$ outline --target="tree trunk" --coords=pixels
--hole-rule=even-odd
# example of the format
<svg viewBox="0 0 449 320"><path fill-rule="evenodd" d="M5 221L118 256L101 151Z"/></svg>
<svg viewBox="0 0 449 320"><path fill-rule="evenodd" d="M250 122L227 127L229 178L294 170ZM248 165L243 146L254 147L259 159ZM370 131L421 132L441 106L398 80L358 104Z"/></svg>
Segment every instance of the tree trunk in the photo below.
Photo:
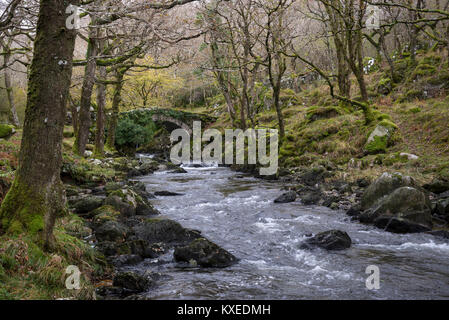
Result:
<svg viewBox="0 0 449 320"><path fill-rule="evenodd" d="M394 82L396 82L396 76L394 64L393 60L391 59L385 39L384 31L382 30L381 29L379 43L381 49L390 68L390 72L391 80Z"/></svg>
<svg viewBox="0 0 449 320"><path fill-rule="evenodd" d="M7 98L8 100L10 113L9 114L11 123L18 127L20 126L20 124L15 105L13 93L13 89L11 84L10 73L9 69L6 66L4 73L4 78L5 86L7 94ZM7 66L9 62L10 56L9 54L5 54L4 57L4 65Z"/></svg>
<svg viewBox="0 0 449 320"><path fill-rule="evenodd" d="M75 142L73 147L75 153L81 156L84 156L85 151L89 138L89 132L91 124L91 100L93 88L95 81L96 62L95 57L97 54L97 46L93 39L93 32L92 28L89 32L90 34L88 47L86 55L87 65L86 64L81 94L79 117L78 116L79 123Z"/></svg>
<svg viewBox="0 0 449 320"><path fill-rule="evenodd" d="M334 43L336 48L337 60L337 78L338 82L339 94L344 97L350 97L351 83L349 76L350 76L350 72L349 67L345 59L344 47L342 47L341 42L336 39L334 34Z"/></svg>
<svg viewBox="0 0 449 320"><path fill-rule="evenodd" d="M65 194L60 177L60 171L62 163L62 145L64 122L66 114L66 105L72 72L72 63L75 40L75 31L66 29L66 17L64 13L69 2L60 0L41 0L34 47L34 54L29 75L27 101L22 141L19 159L19 167L16 172L15 179L10 190L4 200L0 209L1 231L11 233L21 233L25 232L34 237L39 244L43 244L45 249L52 249L53 237L53 228L56 216L65 210Z"/></svg>
<svg viewBox="0 0 449 320"><path fill-rule="evenodd" d="M280 82L273 90L274 102L277 114L279 125L280 140L281 142L285 135L284 121L282 112L280 104Z"/></svg>
<svg viewBox="0 0 449 320"><path fill-rule="evenodd" d="M105 116L106 92L106 85L100 81L97 85L97 111L96 128L95 145L95 149L94 153L96 157L104 157L104 130ZM107 75L106 67L99 67L99 73L100 79L105 80Z"/></svg>
<svg viewBox="0 0 449 320"><path fill-rule="evenodd" d="M108 130L108 134L106 144L107 150L115 150L115 134L118 121L119 110L121 99L121 92L123 85L123 81L124 73L120 72L117 72L116 77L116 84L114 89L112 107L112 115L109 122Z"/></svg>
<svg viewBox="0 0 449 320"><path fill-rule="evenodd" d="M74 132L75 136L76 136L78 129L78 112L76 103L74 102L72 97L71 97L69 93L68 101L69 99L70 108L72 116L72 125Z"/></svg>

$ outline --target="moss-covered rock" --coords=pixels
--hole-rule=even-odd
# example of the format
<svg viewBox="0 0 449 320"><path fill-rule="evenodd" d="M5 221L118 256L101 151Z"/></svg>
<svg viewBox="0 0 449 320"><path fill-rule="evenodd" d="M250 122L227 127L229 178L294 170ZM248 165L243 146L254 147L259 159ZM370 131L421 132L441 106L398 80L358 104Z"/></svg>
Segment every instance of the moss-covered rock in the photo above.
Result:
<svg viewBox="0 0 449 320"><path fill-rule="evenodd" d="M135 293L142 292L146 290L151 286L152 282L149 278L140 275L134 272L129 271L127 272L121 272L115 275L113 282L114 286L123 288L130 292Z"/></svg>
<svg viewBox="0 0 449 320"><path fill-rule="evenodd" d="M105 199L105 204L109 205L113 207L117 210L123 215L127 216L140 215L154 215L159 214L159 211L152 206L147 199L139 194L133 190L133 187L127 187L110 192L106 200Z"/></svg>
<svg viewBox="0 0 449 320"><path fill-rule="evenodd" d="M103 205L104 198L97 196L88 196L83 198L82 198L77 201L73 204L73 208L76 213L82 214L91 212Z"/></svg>
<svg viewBox="0 0 449 320"><path fill-rule="evenodd" d="M74 214L71 214L66 217L63 218L61 222L61 226L69 235L82 239L91 235L92 233L92 229L88 227L86 221Z"/></svg>
<svg viewBox="0 0 449 320"><path fill-rule="evenodd" d="M393 83L391 79L389 78L382 78L379 82L377 86L377 92L380 94L384 95L388 95L392 91L393 87Z"/></svg>
<svg viewBox="0 0 449 320"><path fill-rule="evenodd" d="M14 127L15 126L4 124L0 124L0 138L7 138L13 134L15 132Z"/></svg>
<svg viewBox="0 0 449 320"><path fill-rule="evenodd" d="M129 229L123 224L117 221L108 221L97 228L95 233L96 237L99 241L104 241L123 242L126 238L127 234L129 233Z"/></svg>
<svg viewBox="0 0 449 320"><path fill-rule="evenodd" d="M136 203L134 202L128 202L123 200L123 198L115 194L110 194L106 199L104 203L107 205L112 207L123 215L123 216L128 217L135 215L136 211Z"/></svg>
<svg viewBox="0 0 449 320"><path fill-rule="evenodd" d="M338 116L344 114L344 110L341 108L337 106L313 106L308 109L305 117L311 121L313 121L333 118Z"/></svg>
<svg viewBox="0 0 449 320"><path fill-rule="evenodd" d="M61 177L67 177L79 183L98 183L112 181L116 180L118 174L115 169L111 168L106 165L98 165L87 161L83 159L72 159L68 157L65 157L63 165L61 172Z"/></svg>
<svg viewBox="0 0 449 320"><path fill-rule="evenodd" d="M367 154L372 154L385 153L387 149L391 144L393 135L397 129L397 126L389 120L382 120L371 133L365 145L364 149Z"/></svg>
<svg viewBox="0 0 449 320"><path fill-rule="evenodd" d="M409 186L416 187L417 185L414 179L408 176L404 176L399 173L389 174L391 173L384 173L375 181L367 188L362 197L361 202L361 209L366 210L374 206L383 198L391 193L395 190L399 188Z"/></svg>
<svg viewBox="0 0 449 320"><path fill-rule="evenodd" d="M412 187L402 187L395 190L390 194L381 200L377 206L365 214L370 220L374 221L374 224L379 227L395 233L404 233L428 231L432 228L431 207L430 201L427 195L421 191Z"/></svg>
<svg viewBox="0 0 449 320"><path fill-rule="evenodd" d="M108 196L111 193L120 189L123 187L121 183L115 182L107 182L105 185L104 190Z"/></svg>
<svg viewBox="0 0 449 320"><path fill-rule="evenodd" d="M100 225L108 221L117 221L120 215L120 212L114 209L116 208L113 207L108 205L104 205L100 207L91 212L91 216L93 216L93 218L92 222L95 224Z"/></svg>

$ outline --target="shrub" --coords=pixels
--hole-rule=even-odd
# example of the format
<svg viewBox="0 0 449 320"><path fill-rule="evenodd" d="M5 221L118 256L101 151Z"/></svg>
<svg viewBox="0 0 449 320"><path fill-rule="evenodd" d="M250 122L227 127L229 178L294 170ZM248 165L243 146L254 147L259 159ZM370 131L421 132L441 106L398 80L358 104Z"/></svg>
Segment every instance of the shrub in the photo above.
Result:
<svg viewBox="0 0 449 320"><path fill-rule="evenodd" d="M116 144L119 149L123 149L136 148L137 146L147 144L151 139L154 134L156 126L155 126L154 122L150 122L145 127L139 124L128 118L125 118L119 121L116 132Z"/></svg>

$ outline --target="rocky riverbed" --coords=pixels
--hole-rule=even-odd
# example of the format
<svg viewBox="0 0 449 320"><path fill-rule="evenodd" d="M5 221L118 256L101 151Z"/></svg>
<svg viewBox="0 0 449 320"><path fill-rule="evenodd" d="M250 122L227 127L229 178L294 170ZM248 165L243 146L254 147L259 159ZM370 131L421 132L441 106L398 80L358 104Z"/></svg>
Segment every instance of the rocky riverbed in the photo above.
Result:
<svg viewBox="0 0 449 320"><path fill-rule="evenodd" d="M97 297L106 299L211 298L394 298L449 297L449 291L447 270L448 262L440 254L448 250L446 225L449 220L448 194L440 181L421 187L412 178L396 173L383 175L376 180L360 179L352 183L332 178L334 174L334 167L319 166L282 174L278 181L261 180L223 168L210 168L199 165L182 168L160 159L140 156L138 160L120 161L110 159L98 160L95 166L121 166L120 181L104 183L80 183L69 169L66 179L70 207L87 222L83 237L104 254L107 260L114 268L114 274L97 289ZM377 292L368 291L364 286L365 268L373 263L387 270L385 290ZM402 273L418 277L417 284L406 287L401 283ZM411 261L415 270L407 270L404 265ZM423 271L428 275L427 283L422 277ZM384 259L394 259L385 265ZM395 289L394 284L401 286L401 290ZM433 290L437 282L439 289ZM422 289L415 292L416 286Z"/></svg>

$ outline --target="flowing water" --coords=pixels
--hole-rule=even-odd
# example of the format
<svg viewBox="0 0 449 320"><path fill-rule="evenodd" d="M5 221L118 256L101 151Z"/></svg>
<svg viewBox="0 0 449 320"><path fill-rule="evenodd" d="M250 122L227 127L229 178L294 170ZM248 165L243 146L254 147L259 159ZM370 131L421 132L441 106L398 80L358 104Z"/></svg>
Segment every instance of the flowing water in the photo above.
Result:
<svg viewBox="0 0 449 320"><path fill-rule="evenodd" d="M185 227L200 230L204 236L232 253L240 259L239 263L224 269L181 268L172 262L172 251L158 259L145 261L134 268L147 269L165 274L159 285L148 292L147 297L153 299L424 299L449 298L449 244L430 235L422 234L396 235L375 228L350 221L343 213L320 207L307 207L298 202L287 204L274 204L273 200L281 194L282 184L241 176L226 168L186 168L189 173L179 174L158 173L142 178L149 191L166 190L185 194L177 197L160 197L152 203L162 212L163 216L177 221ZM353 240L353 245L348 251L330 252L320 249L311 251L298 249L299 244L310 234L330 230L339 229L347 232ZM366 289L366 268L371 265L379 266L380 272L380 290L370 290Z"/></svg>

